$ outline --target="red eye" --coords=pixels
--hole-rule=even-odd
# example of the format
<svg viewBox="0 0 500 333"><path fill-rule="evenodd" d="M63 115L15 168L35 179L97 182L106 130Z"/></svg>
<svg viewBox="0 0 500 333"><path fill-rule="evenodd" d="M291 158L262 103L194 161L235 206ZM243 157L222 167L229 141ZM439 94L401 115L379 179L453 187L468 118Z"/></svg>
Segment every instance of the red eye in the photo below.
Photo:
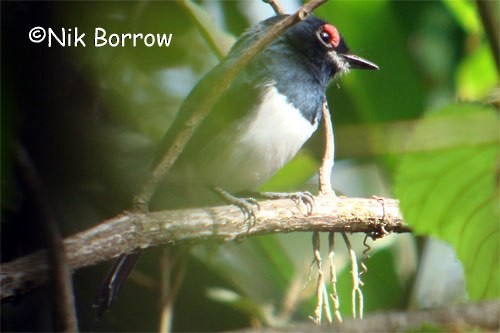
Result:
<svg viewBox="0 0 500 333"><path fill-rule="evenodd" d="M340 41L340 36L337 29L332 25L328 24L324 24L321 28L321 29L318 33L318 37L320 38L323 43L330 47L336 47L339 45Z"/></svg>
<svg viewBox="0 0 500 333"><path fill-rule="evenodd" d="M330 36L327 32L323 31L321 31L319 35L322 41L327 44L330 44L331 37Z"/></svg>

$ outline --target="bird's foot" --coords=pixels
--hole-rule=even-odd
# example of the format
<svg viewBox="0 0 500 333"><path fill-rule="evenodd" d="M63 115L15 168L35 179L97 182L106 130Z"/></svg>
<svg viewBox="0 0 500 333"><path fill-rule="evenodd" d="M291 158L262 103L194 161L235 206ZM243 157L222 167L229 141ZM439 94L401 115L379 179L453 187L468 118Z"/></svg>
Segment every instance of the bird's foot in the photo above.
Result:
<svg viewBox="0 0 500 333"><path fill-rule="evenodd" d="M254 205L259 211L260 207L256 199L251 197L243 198L239 198L224 190L215 186L213 189L215 193L216 193L226 201L229 203L234 205L241 209L243 213L246 223L248 223L248 230L255 225L256 221L256 217L254 209Z"/></svg>
<svg viewBox="0 0 500 333"><path fill-rule="evenodd" d="M302 204L305 205L307 215L310 215L312 213L314 202L314 197L308 190L303 192L288 192L290 193L283 192L259 192L258 195L265 198L270 199L290 199L294 201L298 205Z"/></svg>

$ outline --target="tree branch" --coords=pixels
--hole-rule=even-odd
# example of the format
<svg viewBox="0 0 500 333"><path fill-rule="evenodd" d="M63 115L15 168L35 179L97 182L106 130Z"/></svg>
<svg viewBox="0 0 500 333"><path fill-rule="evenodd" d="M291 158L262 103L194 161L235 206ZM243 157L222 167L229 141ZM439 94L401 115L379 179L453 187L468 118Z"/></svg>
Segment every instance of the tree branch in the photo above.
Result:
<svg viewBox="0 0 500 333"><path fill-rule="evenodd" d="M190 0L181 0L177 2L180 6L195 24L200 34L214 54L219 60L223 59L229 51L236 39L228 33L224 31L218 30L214 22L214 18L208 15L206 11L202 9L199 5Z"/></svg>
<svg viewBox="0 0 500 333"><path fill-rule="evenodd" d="M498 29L500 22L500 17L498 9L498 2L494 1L480 0L476 0L477 8L487 37L489 41L495 63L498 71L500 72L500 34Z"/></svg>
<svg viewBox="0 0 500 333"><path fill-rule="evenodd" d="M282 7L278 1L274 0L264 0L262 1L270 5L273 9L276 15L280 15L285 14L285 13Z"/></svg>
<svg viewBox="0 0 500 333"><path fill-rule="evenodd" d="M387 198L382 202L375 199L349 198L337 198L330 196L319 196L315 198L314 212L307 217L304 207L298 206L291 200L274 200L259 202L261 208L257 215L257 223L249 231L247 224L242 217L240 209L233 206L226 206L166 211L143 214L126 213L105 221L97 226L64 239L67 262L72 270L91 265L116 257L121 254L162 244L174 245L186 243L196 243L207 240L226 242L258 235L293 232L330 231L381 233L388 231L400 233L411 231L409 227L404 225L397 200ZM0 294L2 299L26 292L46 282L48 266L45 251L39 251L32 254L0 265Z"/></svg>
<svg viewBox="0 0 500 333"><path fill-rule="evenodd" d="M18 167L20 171L20 177L25 186L29 191L37 211L40 229L40 233L47 247L47 268L50 272L52 285L51 295L53 300L54 324L56 331L73 332L78 332L78 327L74 300L72 278L65 255L63 240L59 230L55 216L44 187L33 162L27 151L20 143L15 146L15 156Z"/></svg>
<svg viewBox="0 0 500 333"><path fill-rule="evenodd" d="M433 309L429 309L417 311L378 313L367 316L362 320L347 320L342 323L335 323L332 325L317 326L310 323L304 324L296 324L292 326L284 328L261 328L257 330L252 329L237 331L241 333L248 332L270 333L287 332L323 332L327 331L334 332L393 332L424 331L425 325L429 325L433 328L439 328L443 331L457 332L474 330L485 331L498 331L499 326L500 308L500 302L497 300L466 304L462 304Z"/></svg>

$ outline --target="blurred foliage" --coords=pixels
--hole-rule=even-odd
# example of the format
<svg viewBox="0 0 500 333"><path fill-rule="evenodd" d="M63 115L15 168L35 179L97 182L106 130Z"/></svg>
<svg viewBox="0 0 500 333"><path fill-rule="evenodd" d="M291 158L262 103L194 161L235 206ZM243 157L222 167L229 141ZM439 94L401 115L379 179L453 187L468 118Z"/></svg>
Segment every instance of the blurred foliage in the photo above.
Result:
<svg viewBox="0 0 500 333"><path fill-rule="evenodd" d="M340 85L345 89L350 104L344 106L344 101L337 102L337 98L332 96L329 100L334 117L339 116L344 113L354 112L358 119L370 122L378 122L399 119L410 119L416 117L422 112L423 90L416 66L411 60L408 49L405 44L405 35L403 30L397 29L397 13L393 12L391 1L368 1L364 2L352 1L332 1L319 8L316 14L335 24L346 39L352 51L377 63L381 69L378 73L360 72L354 71L347 76L341 79ZM394 89L398 89L398 93L394 93ZM335 117L333 123L338 124ZM332 88L337 86L332 84Z"/></svg>
<svg viewBox="0 0 500 333"><path fill-rule="evenodd" d="M476 8L474 3L470 1L464 0L443 0L444 4L446 5L450 12L454 17L456 21L460 24L463 29L469 33L480 33L482 30L482 26L478 16L476 12Z"/></svg>
<svg viewBox="0 0 500 333"><path fill-rule="evenodd" d="M458 257L464 265L470 299L498 298L499 294L499 283L500 277L498 272L499 244L499 212L498 207L499 199L498 184L495 178L498 159L498 137L490 137L491 141L478 144L464 144L459 147L435 150L411 154L403 157L398 174L395 191L401 202L401 207L407 222L413 226L416 234L429 235L445 240L454 246ZM483 132L498 132L499 127L498 116L493 109L488 109L478 105L456 104L432 114L428 118L436 118L448 113L469 114L486 113L488 120L484 122L482 127L474 127L476 133L469 133L476 136L481 136ZM422 137L429 134L417 125L412 140L418 144ZM457 132L454 128L443 128L442 131Z"/></svg>
<svg viewBox="0 0 500 333"><path fill-rule="evenodd" d="M489 47L486 42L482 42L480 46L476 47L468 56L463 59L456 71L456 79L457 93L460 99L475 101L486 99L491 92L491 88L499 81ZM477 74L481 72L481 76Z"/></svg>
<svg viewBox="0 0 500 333"><path fill-rule="evenodd" d="M90 227L128 207L131 197L147 172L156 144L167 130L185 96L246 27L272 14L268 5L260 2L214 1L180 2L2 2L2 69L2 262L41 247L29 197L17 182L9 154L11 142L19 140L29 149L42 177L65 235ZM498 84L498 72L473 2L465 0L413 1L330 1L315 13L336 25L354 52L380 65L380 72L354 72L330 84L327 94L336 132L336 155L351 162L377 163L389 185L394 178L403 213L419 234L438 237L452 244L465 269L470 299L498 297L498 135L498 107L479 106ZM315 306L314 277L308 276L311 257L310 235L292 234L260 237L237 244L206 244L195 248L175 309L174 329L179 331L230 330L256 323L273 324L308 318ZM94 322L91 304L100 279L105 275L106 266L84 268L75 274L75 289L81 330L157 330L159 317L157 284L159 251L151 248L136 267L154 282L147 285L136 279L129 282L110 311L99 323ZM363 276L366 311L407 308L416 268L408 257L395 261L399 236L377 241L367 262L370 271ZM91 37L96 26L105 28L108 33L173 33L171 47L52 47L28 42L27 33L34 26L77 28ZM45 309L50 303L46 289L42 288L14 304L2 305L2 330L51 330L50 315ZM320 131L294 160L263 187L267 190L314 189L316 185L304 184L317 170L323 151L322 136ZM343 317L350 316L351 281L346 255L339 243L336 259ZM297 305L288 311L285 305L289 297L297 299ZM362 253L361 239L355 238L356 251ZM475 104L456 104L466 100Z"/></svg>
<svg viewBox="0 0 500 333"><path fill-rule="evenodd" d="M402 283L398 276L394 258L393 249L389 248L384 248L376 252L369 260L365 261L368 267L368 271L362 277L363 282L364 308L366 312L403 308L405 304L405 296ZM351 315L351 289L352 281L350 269L344 269L339 277L339 296L341 307L341 311L346 318Z"/></svg>

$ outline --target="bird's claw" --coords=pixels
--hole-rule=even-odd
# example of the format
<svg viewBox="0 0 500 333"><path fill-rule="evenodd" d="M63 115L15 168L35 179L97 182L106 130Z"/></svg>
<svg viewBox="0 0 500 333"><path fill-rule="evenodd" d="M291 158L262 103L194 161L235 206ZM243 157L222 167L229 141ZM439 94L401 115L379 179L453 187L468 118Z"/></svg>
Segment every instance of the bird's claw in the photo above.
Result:
<svg viewBox="0 0 500 333"><path fill-rule="evenodd" d="M262 192L258 194L261 196L270 199L290 199L294 201L297 205L304 204L306 207L306 212L308 216L312 213L314 202L314 197L308 190L303 192L293 192L289 193L273 192Z"/></svg>
<svg viewBox="0 0 500 333"><path fill-rule="evenodd" d="M243 199L241 199L247 201L248 203L257 207L257 210L260 210L260 206L258 202L255 198L251 197L246 198Z"/></svg>
<svg viewBox="0 0 500 333"><path fill-rule="evenodd" d="M257 209L257 211L261 209L256 199L249 197L251 198L234 198L237 199L231 203L235 205L243 212L243 213L245 220L246 223L248 223L248 230L249 230L255 225L256 221L256 216L255 211L253 207L254 205Z"/></svg>
<svg viewBox="0 0 500 333"><path fill-rule="evenodd" d="M304 204L306 208L306 211L307 215L311 215L311 214L313 210L314 201L314 197L309 191L305 191L303 192L299 192L291 193L290 197L297 205Z"/></svg>
<svg viewBox="0 0 500 333"><path fill-rule="evenodd" d="M245 222L248 226L248 231L255 225L256 221L256 216L255 211L253 206L257 207L257 211L260 210L260 206L258 202L255 198L250 197L246 198L239 198L234 196L228 192L220 188L214 188L214 191L218 194L224 199L228 202L238 207L242 212L244 216Z"/></svg>

